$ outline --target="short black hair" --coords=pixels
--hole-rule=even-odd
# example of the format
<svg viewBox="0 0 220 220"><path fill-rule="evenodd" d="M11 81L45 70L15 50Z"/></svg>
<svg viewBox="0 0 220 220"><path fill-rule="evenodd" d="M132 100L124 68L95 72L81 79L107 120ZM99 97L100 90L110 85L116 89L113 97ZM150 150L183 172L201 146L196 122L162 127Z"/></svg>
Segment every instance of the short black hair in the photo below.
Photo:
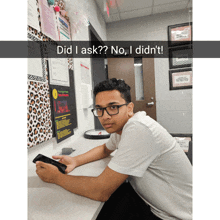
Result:
<svg viewBox="0 0 220 220"><path fill-rule="evenodd" d="M110 79L103 81L96 85L93 92L95 96L100 92L107 91L118 90L121 94L121 96L124 100L125 98L126 103L130 103L131 102L131 98L130 89L131 89L129 85L127 85L123 79L119 79L113 78L111 79Z"/></svg>

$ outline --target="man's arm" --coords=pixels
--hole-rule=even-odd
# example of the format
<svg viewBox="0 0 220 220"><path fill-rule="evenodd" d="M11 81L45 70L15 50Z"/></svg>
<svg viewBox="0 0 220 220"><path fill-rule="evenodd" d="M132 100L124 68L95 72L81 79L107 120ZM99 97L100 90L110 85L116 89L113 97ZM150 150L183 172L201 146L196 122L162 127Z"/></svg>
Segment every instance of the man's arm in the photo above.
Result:
<svg viewBox="0 0 220 220"><path fill-rule="evenodd" d="M38 167L36 171L38 175L43 181L56 184L73 193L95 200L104 202L108 200L111 195L128 177L128 175L119 173L114 171L108 167L97 177L74 176L62 174L55 166L38 161L36 166Z"/></svg>
<svg viewBox="0 0 220 220"><path fill-rule="evenodd" d="M66 156L53 156L54 159L60 159L59 162L64 164L67 165L66 173L68 173L72 171L75 168L84 164L101 159L102 159L109 156L113 151L108 149L106 146L106 144L104 144L97 147L96 147L85 153L74 157Z"/></svg>
<svg viewBox="0 0 220 220"><path fill-rule="evenodd" d="M113 151L108 149L106 146L106 144L102 144L104 145L101 145L92 149L89 151L81 155L79 155L75 157L74 157L76 161L77 166L80 166L87 163L92 162L97 160L102 159L109 156Z"/></svg>

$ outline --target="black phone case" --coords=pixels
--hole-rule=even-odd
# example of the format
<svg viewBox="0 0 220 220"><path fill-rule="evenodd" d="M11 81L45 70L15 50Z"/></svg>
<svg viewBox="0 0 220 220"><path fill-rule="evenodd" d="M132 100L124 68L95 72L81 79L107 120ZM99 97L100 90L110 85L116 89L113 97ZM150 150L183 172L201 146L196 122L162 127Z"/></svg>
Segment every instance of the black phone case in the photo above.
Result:
<svg viewBox="0 0 220 220"><path fill-rule="evenodd" d="M65 171L67 167L66 165L52 159L45 156L41 154L39 154L34 158L33 163L37 163L35 162L40 161L51 164L55 166L59 169L60 172L65 174Z"/></svg>

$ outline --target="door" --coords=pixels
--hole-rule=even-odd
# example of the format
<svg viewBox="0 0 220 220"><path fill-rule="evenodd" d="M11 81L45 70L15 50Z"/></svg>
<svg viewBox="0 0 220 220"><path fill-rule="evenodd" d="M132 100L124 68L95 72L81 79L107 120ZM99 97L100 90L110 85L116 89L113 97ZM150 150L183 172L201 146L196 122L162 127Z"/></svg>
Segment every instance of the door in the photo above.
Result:
<svg viewBox="0 0 220 220"><path fill-rule="evenodd" d="M156 105L155 86L154 63L154 58L108 58L108 78L124 79L127 84L131 87L131 99L134 104L134 112L144 111L151 117L156 120Z"/></svg>
<svg viewBox="0 0 220 220"><path fill-rule="evenodd" d="M107 73L105 67L105 58L94 58L92 55L91 60L92 75L93 85L93 90L95 86L96 85L100 82L101 82L108 79ZM89 27L90 41L90 46L95 45L96 45L97 48L99 45L103 45L103 43L101 39L91 24ZM103 128L98 118L94 116L95 128L96 129L98 130L103 129ZM95 102L95 98L94 96L94 100Z"/></svg>

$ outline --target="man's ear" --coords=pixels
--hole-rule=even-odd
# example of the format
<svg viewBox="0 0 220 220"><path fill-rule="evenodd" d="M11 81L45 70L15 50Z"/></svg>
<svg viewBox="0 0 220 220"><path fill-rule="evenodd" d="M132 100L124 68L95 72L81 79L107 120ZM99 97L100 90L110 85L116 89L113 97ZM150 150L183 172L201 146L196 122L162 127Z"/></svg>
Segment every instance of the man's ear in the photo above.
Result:
<svg viewBox="0 0 220 220"><path fill-rule="evenodd" d="M133 115L134 103L132 102L131 101L128 105L128 115L131 116Z"/></svg>

